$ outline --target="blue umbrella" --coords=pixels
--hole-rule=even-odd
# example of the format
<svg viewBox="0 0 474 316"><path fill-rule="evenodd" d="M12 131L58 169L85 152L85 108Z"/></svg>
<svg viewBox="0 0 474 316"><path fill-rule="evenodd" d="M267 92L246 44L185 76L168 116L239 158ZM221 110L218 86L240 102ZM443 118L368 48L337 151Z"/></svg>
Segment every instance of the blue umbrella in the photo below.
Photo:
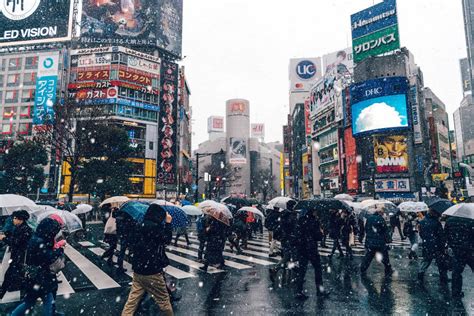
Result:
<svg viewBox="0 0 474 316"><path fill-rule="evenodd" d="M142 202L136 201L131 201L127 202L121 206L120 210L125 212L130 215L133 219L139 223L142 223L147 210L149 206L148 204Z"/></svg>
<svg viewBox="0 0 474 316"><path fill-rule="evenodd" d="M182 200L181 202L182 206L193 205L190 201L186 200Z"/></svg>
<svg viewBox="0 0 474 316"><path fill-rule="evenodd" d="M189 223L187 216L187 215L183 209L177 206L161 206L172 216L172 220L171 224L173 228L187 227Z"/></svg>

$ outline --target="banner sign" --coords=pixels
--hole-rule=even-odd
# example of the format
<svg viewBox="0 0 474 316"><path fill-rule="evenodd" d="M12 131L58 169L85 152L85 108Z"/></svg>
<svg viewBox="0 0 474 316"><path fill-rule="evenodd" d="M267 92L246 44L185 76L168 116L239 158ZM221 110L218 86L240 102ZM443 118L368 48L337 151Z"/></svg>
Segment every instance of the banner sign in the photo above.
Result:
<svg viewBox="0 0 474 316"><path fill-rule="evenodd" d="M265 124L261 123L252 123L251 126L251 137L256 138L264 138L265 136Z"/></svg>
<svg viewBox="0 0 474 316"><path fill-rule="evenodd" d="M423 142L423 137L421 128L420 115L418 97L417 88L416 86L412 86L411 88L410 86L409 97L410 102L412 117L413 133L413 139L415 144L422 144Z"/></svg>
<svg viewBox="0 0 474 316"><path fill-rule="evenodd" d="M109 87L111 88L95 89L82 89L75 92L70 92L69 95L72 98L79 99L77 100L92 99L93 99L116 98L118 93L116 87Z"/></svg>
<svg viewBox="0 0 474 316"><path fill-rule="evenodd" d="M229 139L230 143L230 158L229 160L230 164L246 164L247 162L247 149L246 140L242 138L238 138L232 137Z"/></svg>
<svg viewBox="0 0 474 316"><path fill-rule="evenodd" d="M159 112L160 106L156 105L145 103L133 100L118 98L107 98L103 99L85 99L80 101L81 104L88 105L99 105L116 104L127 107L133 107L152 111ZM126 112L124 111L127 110L123 107L119 107L118 113Z"/></svg>
<svg viewBox="0 0 474 316"><path fill-rule="evenodd" d="M147 87L136 85L135 84L122 81L114 80L109 81L105 81L93 82L95 81L72 83L68 84L68 90L91 89L100 89L112 87L112 86L128 88L134 90L141 91L139 92L155 95L159 95L159 89L154 89L149 86Z"/></svg>
<svg viewBox="0 0 474 316"><path fill-rule="evenodd" d="M378 31L361 38L353 40L353 46L354 62L358 63L368 57L378 55L395 50L400 48L400 39L399 35L398 24L390 27Z"/></svg>
<svg viewBox="0 0 474 316"><path fill-rule="evenodd" d="M59 63L59 52L55 52L48 55L39 55L38 68L36 86L35 99L33 120L33 124L39 125L46 124L52 124L54 121L54 105L56 101L56 96L58 79Z"/></svg>
<svg viewBox="0 0 474 316"><path fill-rule="evenodd" d="M182 30L183 0L137 0L115 1L93 0L83 0L81 31L81 42L86 44L109 45L121 45L152 48L158 47L176 56L181 56L182 42Z"/></svg>
<svg viewBox="0 0 474 316"><path fill-rule="evenodd" d="M77 72L77 81L82 81L101 80L108 80L110 77L110 70L106 69L102 70L86 70Z"/></svg>
<svg viewBox="0 0 474 316"><path fill-rule="evenodd" d="M374 158L376 165L376 170L378 174L389 173L403 173L408 172L408 143L407 136L395 135L389 135L385 136L374 136Z"/></svg>
<svg viewBox="0 0 474 316"><path fill-rule="evenodd" d="M208 118L208 133L213 132L224 132L224 117L212 116Z"/></svg>
<svg viewBox="0 0 474 316"><path fill-rule="evenodd" d="M160 124L158 136L158 167L157 182L166 185L175 185L176 181L178 153L177 139L178 101L178 89L179 69L177 64L167 61L163 61L161 65L161 85L160 108Z"/></svg>
<svg viewBox="0 0 474 316"><path fill-rule="evenodd" d="M46 43L66 41L71 39L72 33L72 22L74 2L70 0L2 0L0 4L0 23L1 27L0 36L0 47L19 45L26 45Z"/></svg>
<svg viewBox="0 0 474 316"><path fill-rule="evenodd" d="M375 184L375 191L378 192L410 192L410 181L407 177L407 179L376 179Z"/></svg>

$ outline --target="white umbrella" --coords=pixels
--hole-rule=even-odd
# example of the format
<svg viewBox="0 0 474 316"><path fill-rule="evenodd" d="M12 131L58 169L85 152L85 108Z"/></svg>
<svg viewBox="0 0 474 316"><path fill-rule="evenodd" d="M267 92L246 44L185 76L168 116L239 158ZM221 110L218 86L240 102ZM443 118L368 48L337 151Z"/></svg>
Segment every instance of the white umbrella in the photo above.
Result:
<svg viewBox="0 0 474 316"><path fill-rule="evenodd" d="M399 208L401 212L409 213L413 213L422 212L428 211L428 207L426 203L422 202L417 202L407 201L409 202L404 202L399 205L398 208Z"/></svg>
<svg viewBox="0 0 474 316"><path fill-rule="evenodd" d="M54 206L46 205L38 205L33 208L33 210L34 212L39 211L57 211L59 210L53 207Z"/></svg>
<svg viewBox="0 0 474 316"><path fill-rule="evenodd" d="M93 207L91 205L85 204L79 204L71 213L78 215L80 214L84 214L89 212L92 211Z"/></svg>
<svg viewBox="0 0 474 316"><path fill-rule="evenodd" d="M287 207L287 203L290 201L292 201L292 199L288 197L280 196L281 197L277 197L269 201L268 206L268 207L272 208L277 207L282 209L286 209Z"/></svg>
<svg viewBox="0 0 474 316"><path fill-rule="evenodd" d="M354 199L351 195L343 193L344 194L339 194L334 197L334 198L338 200L345 201L353 202L354 200Z"/></svg>
<svg viewBox="0 0 474 316"><path fill-rule="evenodd" d="M451 207L444 212L443 211L443 215L458 217L474 220L474 203L463 203L461 204L457 204Z"/></svg>
<svg viewBox="0 0 474 316"><path fill-rule="evenodd" d="M259 210L257 208L249 207L243 207L238 211L243 211L250 212L262 217L263 218L264 218L264 214Z"/></svg>
<svg viewBox="0 0 474 316"><path fill-rule="evenodd" d="M372 214L379 210L382 210L386 212L395 211L397 208L395 204L389 201L383 200L376 200L370 199L372 200L366 200L361 202L360 205L361 205L363 210L368 212Z"/></svg>
<svg viewBox="0 0 474 316"><path fill-rule="evenodd" d="M194 216L198 216L203 214L202 210L199 208L193 205L185 205L187 206L183 206L182 208L187 215Z"/></svg>
<svg viewBox="0 0 474 316"><path fill-rule="evenodd" d="M202 202L200 202L198 207L202 210L203 210L206 208L215 208L221 210L222 210L223 213L230 218L233 218L233 216L231 212L227 206L223 204L211 200L207 200Z"/></svg>
<svg viewBox="0 0 474 316"><path fill-rule="evenodd" d="M42 220L49 217L53 215L57 215L63 220L64 224L64 229L71 233L78 230L82 230L82 223L80 219L75 215L70 212L61 210L50 211L46 211L40 210L32 213L30 218L31 222L37 226Z"/></svg>
<svg viewBox="0 0 474 316"><path fill-rule="evenodd" d="M2 194L0 197L0 203L1 215L11 215L14 211L23 209L27 211L32 212L37 205L31 200L25 197L20 195L10 194Z"/></svg>
<svg viewBox="0 0 474 316"><path fill-rule="evenodd" d="M176 206L175 204L164 200L155 200L150 203L152 204L156 204L162 206Z"/></svg>
<svg viewBox="0 0 474 316"><path fill-rule="evenodd" d="M113 196L115 197L111 197L105 200L99 205L100 207L106 204L112 204L117 203L121 205L122 204L130 200L128 197L124 196Z"/></svg>

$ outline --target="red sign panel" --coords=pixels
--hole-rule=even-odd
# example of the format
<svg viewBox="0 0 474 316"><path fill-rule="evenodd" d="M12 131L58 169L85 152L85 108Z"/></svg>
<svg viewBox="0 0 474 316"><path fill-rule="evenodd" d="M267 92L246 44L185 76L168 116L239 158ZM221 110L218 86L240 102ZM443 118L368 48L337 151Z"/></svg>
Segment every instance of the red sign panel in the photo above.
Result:
<svg viewBox="0 0 474 316"><path fill-rule="evenodd" d="M346 159L346 165L347 189L349 192L353 192L357 191L359 187L358 180L358 167L356 145L356 141L352 133L352 128L347 128L344 132L344 143Z"/></svg>
<svg viewBox="0 0 474 316"><path fill-rule="evenodd" d="M152 83L152 78L149 76L136 72L129 70L120 69L118 73L119 77L119 79L139 84L146 85L151 85Z"/></svg>

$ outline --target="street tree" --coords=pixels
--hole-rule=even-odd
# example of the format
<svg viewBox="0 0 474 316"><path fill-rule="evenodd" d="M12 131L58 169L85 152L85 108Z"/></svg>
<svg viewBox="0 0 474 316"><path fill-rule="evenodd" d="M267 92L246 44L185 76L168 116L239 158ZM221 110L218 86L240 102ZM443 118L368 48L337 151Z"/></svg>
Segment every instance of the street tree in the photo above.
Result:
<svg viewBox="0 0 474 316"><path fill-rule="evenodd" d="M207 165L205 165L202 169L204 173L208 173L211 177L211 181L205 184L209 186L208 192L212 195L219 197L225 193L225 189L227 185L233 178L235 174L233 166L223 161L216 161L212 163Z"/></svg>
<svg viewBox="0 0 474 316"><path fill-rule="evenodd" d="M261 192L262 196L262 201L266 201L268 196L274 194L276 191L273 185L276 178L271 172L270 169L261 169L251 174L251 190L255 195Z"/></svg>
<svg viewBox="0 0 474 316"><path fill-rule="evenodd" d="M30 141L21 141L13 145L5 154L3 158L2 177L0 184L0 193L8 193L24 195L35 194L43 185L45 180L44 167L48 161L47 153L42 144Z"/></svg>

